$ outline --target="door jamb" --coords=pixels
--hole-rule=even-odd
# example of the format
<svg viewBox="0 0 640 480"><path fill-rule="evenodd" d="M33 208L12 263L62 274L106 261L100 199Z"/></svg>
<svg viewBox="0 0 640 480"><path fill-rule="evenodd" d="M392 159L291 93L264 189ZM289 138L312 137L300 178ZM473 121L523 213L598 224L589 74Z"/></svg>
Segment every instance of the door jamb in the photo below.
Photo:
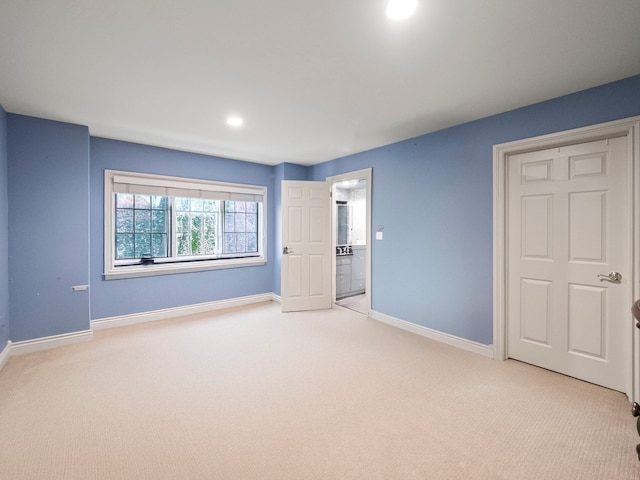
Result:
<svg viewBox="0 0 640 480"><path fill-rule="evenodd" d="M347 180L365 179L367 183L366 202L366 235L367 241L365 255L366 264L365 287L366 311L367 316L371 316L371 240L371 214L372 192L372 168L368 168L360 170L349 172L343 174L327 177L326 179L333 196L333 190L334 184ZM335 215L335 210L333 207L333 197L332 200L331 216L332 254L332 305L336 307L336 255L337 227Z"/></svg>
<svg viewBox="0 0 640 480"><path fill-rule="evenodd" d="M493 342L494 360L507 360L507 346L507 235L508 229L506 213L508 191L507 186L507 164L509 155L626 135L628 139L629 158L632 174L628 180L632 205L630 210L631 234L631 280L629 284L629 295L632 300L640 297L640 116L628 118L581 128L495 145L493 149L493 321ZM631 364L628 377L626 394L632 402L640 400L640 353L640 332L634 325L629 304L628 330L629 334L628 359Z"/></svg>

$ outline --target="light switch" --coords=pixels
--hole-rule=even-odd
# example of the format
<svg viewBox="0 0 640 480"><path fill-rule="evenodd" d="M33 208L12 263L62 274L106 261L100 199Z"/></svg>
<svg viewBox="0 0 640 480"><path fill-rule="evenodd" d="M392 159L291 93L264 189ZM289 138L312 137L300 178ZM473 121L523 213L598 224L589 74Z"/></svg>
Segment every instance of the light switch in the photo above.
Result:
<svg viewBox="0 0 640 480"><path fill-rule="evenodd" d="M382 231L378 231L377 233L376 231L376 240L383 240L383 233Z"/></svg>

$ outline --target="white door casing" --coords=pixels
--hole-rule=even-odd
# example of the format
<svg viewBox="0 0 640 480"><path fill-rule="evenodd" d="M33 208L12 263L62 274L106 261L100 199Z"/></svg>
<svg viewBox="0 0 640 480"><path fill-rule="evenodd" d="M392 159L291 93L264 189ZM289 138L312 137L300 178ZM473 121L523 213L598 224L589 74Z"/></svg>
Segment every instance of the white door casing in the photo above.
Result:
<svg viewBox="0 0 640 480"><path fill-rule="evenodd" d="M332 305L331 229L329 185L325 182L290 181L282 180L282 243L283 247L281 281L282 312L327 309Z"/></svg>
<svg viewBox="0 0 640 480"><path fill-rule="evenodd" d="M508 293L508 226L507 209L509 192L508 185L508 163L511 156L528 152L623 136L626 140L627 161L626 194L626 241L629 255L627 282L616 287L622 290L630 302L620 307L621 325L625 344L617 346L623 351L624 360L628 366L623 390L632 402L640 398L640 357L637 353L640 337L630 314L631 299L640 298L640 281L638 260L640 253L640 117L625 119L558 133L496 145L493 150L494 176L494 257L494 338L493 351L495 359L502 360L507 359L508 345L508 314L509 310ZM580 305L573 318L588 318L591 313L586 304L578 301L580 296L596 292L585 288L573 292L575 305ZM532 201L529 207L540 212L547 208L542 201ZM544 291L540 285L533 283L533 289L528 293L533 294ZM600 201L595 194L583 196L580 200Z"/></svg>
<svg viewBox="0 0 640 480"><path fill-rule="evenodd" d="M507 163L508 187L507 221L508 227L508 337L507 356L616 390L625 391L630 365L625 334L628 307L632 302L627 293L631 264L629 239L627 178L629 164L626 160L627 142L625 136L574 145L510 155ZM621 280L612 282L601 276L613 271L621 275Z"/></svg>

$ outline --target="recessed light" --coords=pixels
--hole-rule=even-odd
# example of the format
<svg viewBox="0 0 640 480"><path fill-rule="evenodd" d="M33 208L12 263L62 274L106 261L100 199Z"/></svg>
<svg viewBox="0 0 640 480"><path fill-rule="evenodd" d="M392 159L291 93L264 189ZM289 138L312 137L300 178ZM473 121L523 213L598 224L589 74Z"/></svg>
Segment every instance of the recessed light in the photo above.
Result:
<svg viewBox="0 0 640 480"><path fill-rule="evenodd" d="M227 124L230 126L234 127L238 127L242 126L244 122L242 118L236 116L232 116L227 118Z"/></svg>
<svg viewBox="0 0 640 480"><path fill-rule="evenodd" d="M417 0L389 0L387 6L386 12L388 17L393 20L402 20L407 18L413 14L417 7Z"/></svg>

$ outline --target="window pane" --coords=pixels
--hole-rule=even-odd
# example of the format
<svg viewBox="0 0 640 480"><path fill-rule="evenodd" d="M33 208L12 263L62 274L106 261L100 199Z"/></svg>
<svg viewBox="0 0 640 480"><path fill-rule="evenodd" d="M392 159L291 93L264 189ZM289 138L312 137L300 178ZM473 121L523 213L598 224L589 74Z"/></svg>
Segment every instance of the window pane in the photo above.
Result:
<svg viewBox="0 0 640 480"><path fill-rule="evenodd" d="M244 232L246 228L246 215L243 213L236 213L235 216L235 223L234 230L237 232Z"/></svg>
<svg viewBox="0 0 640 480"><path fill-rule="evenodd" d="M153 210L151 219L152 223L151 227L153 233L166 233L166 210Z"/></svg>
<svg viewBox="0 0 640 480"><path fill-rule="evenodd" d="M133 209L116 209L116 233L134 233L133 222Z"/></svg>
<svg viewBox="0 0 640 480"><path fill-rule="evenodd" d="M189 215L184 213L179 213L176 217L176 228L178 232L188 232L189 228Z"/></svg>
<svg viewBox="0 0 640 480"><path fill-rule="evenodd" d="M151 203L150 196L148 195L135 195L135 208L138 209L148 209L151 207Z"/></svg>
<svg viewBox="0 0 640 480"><path fill-rule="evenodd" d="M168 201L167 202L168 197L164 196L152 196L151 199L151 207L154 209L159 209L166 210Z"/></svg>
<svg viewBox="0 0 640 480"><path fill-rule="evenodd" d="M225 232L233 232L234 230L235 223L234 218L234 214L232 213L225 213L225 223L224 228Z"/></svg>
<svg viewBox="0 0 640 480"><path fill-rule="evenodd" d="M136 210L134 215L135 221L135 233L149 233L151 230L151 210Z"/></svg>
<svg viewBox="0 0 640 480"><path fill-rule="evenodd" d="M203 236L204 248L204 254L212 254L216 253L216 239L217 229L216 214L205 214L204 221L205 219L204 226Z"/></svg>
<svg viewBox="0 0 640 480"><path fill-rule="evenodd" d="M190 248L189 235L188 231L185 233L177 233L177 255L181 256L184 255L190 255L191 252Z"/></svg>
<svg viewBox="0 0 640 480"><path fill-rule="evenodd" d="M218 205L218 201L216 200L211 200L207 199L203 201L204 209L205 212L217 212L219 207Z"/></svg>
<svg viewBox="0 0 640 480"><path fill-rule="evenodd" d="M191 231L195 230L199 231L201 229L202 223L202 215L198 213L193 213L190 215L191 221Z"/></svg>
<svg viewBox="0 0 640 480"><path fill-rule="evenodd" d="M247 235L246 233L246 252L257 252L257 235L252 233L248 233Z"/></svg>
<svg viewBox="0 0 640 480"><path fill-rule="evenodd" d="M201 254L201 226L202 220L199 215L192 215L191 220L191 228L190 232L191 238L191 253L195 255L196 254Z"/></svg>
<svg viewBox="0 0 640 480"><path fill-rule="evenodd" d="M167 257L167 249L166 234L151 234L151 251L153 257Z"/></svg>
<svg viewBox="0 0 640 480"><path fill-rule="evenodd" d="M115 212L116 234L116 259L133 258L139 258L152 255L166 257L168 253L167 244L167 213L168 197L158 196L123 194L116 194L116 208ZM153 247L151 237L148 233L160 234L155 240ZM158 208L151 210L152 205Z"/></svg>
<svg viewBox="0 0 640 480"><path fill-rule="evenodd" d="M133 198L134 198L133 194L116 194L116 208L133 208L134 204Z"/></svg>
<svg viewBox="0 0 640 480"><path fill-rule="evenodd" d="M144 256L151 256L151 234L135 234L135 258L140 258Z"/></svg>
<svg viewBox="0 0 640 480"><path fill-rule="evenodd" d="M122 235L118 234L120 235L116 235L116 259L123 259L134 258L134 238L133 234Z"/></svg>
<svg viewBox="0 0 640 480"><path fill-rule="evenodd" d="M236 236L236 251L237 253L241 253L246 251L246 243L245 234L243 233L237 233Z"/></svg>
<svg viewBox="0 0 640 480"><path fill-rule="evenodd" d="M190 210L193 212L201 212L203 209L203 203L202 199L197 199L193 198L191 199L190 200Z"/></svg>
<svg viewBox="0 0 640 480"><path fill-rule="evenodd" d="M177 246L177 255L213 255L218 253L218 214L221 202L216 200L193 198L176 199L176 208L185 209L183 213L177 213L176 218L177 224L176 228L178 236L176 240Z"/></svg>
<svg viewBox="0 0 640 480"><path fill-rule="evenodd" d="M232 233L225 233L224 238L224 253L235 253L235 235Z"/></svg>
<svg viewBox="0 0 640 480"><path fill-rule="evenodd" d="M187 198L180 198L176 197L175 200L175 207L177 211L189 211L189 199Z"/></svg>
<svg viewBox="0 0 640 480"><path fill-rule="evenodd" d="M246 231L249 232L257 232L257 215L253 215L247 214L246 217Z"/></svg>
<svg viewBox="0 0 640 480"><path fill-rule="evenodd" d="M258 202L225 201L224 234L224 238L223 253L253 253L258 251Z"/></svg>

